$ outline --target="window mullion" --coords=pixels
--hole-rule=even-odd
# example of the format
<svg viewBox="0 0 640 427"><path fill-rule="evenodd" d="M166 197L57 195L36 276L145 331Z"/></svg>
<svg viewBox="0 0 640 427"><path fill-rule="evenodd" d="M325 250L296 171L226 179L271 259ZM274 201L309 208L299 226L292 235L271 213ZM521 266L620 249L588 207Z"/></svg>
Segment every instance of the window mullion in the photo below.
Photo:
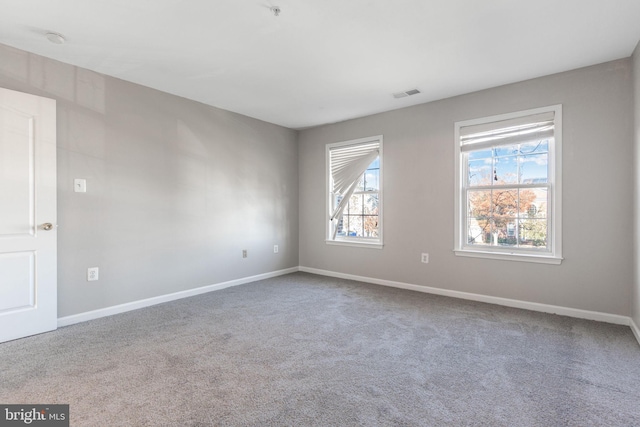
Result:
<svg viewBox="0 0 640 427"><path fill-rule="evenodd" d="M519 188L518 187L517 194L516 210L515 225L515 229L516 247L520 248L520 230L519 232L520 224L521 202L520 197L521 193Z"/></svg>
<svg viewBox="0 0 640 427"><path fill-rule="evenodd" d="M493 191L494 193L494 189L492 186L490 196L492 197L489 199L491 202L491 215L489 218L489 229L491 232L491 245L494 246L498 244L498 240L495 236L496 214L494 200ZM495 238L495 243L494 241Z"/></svg>

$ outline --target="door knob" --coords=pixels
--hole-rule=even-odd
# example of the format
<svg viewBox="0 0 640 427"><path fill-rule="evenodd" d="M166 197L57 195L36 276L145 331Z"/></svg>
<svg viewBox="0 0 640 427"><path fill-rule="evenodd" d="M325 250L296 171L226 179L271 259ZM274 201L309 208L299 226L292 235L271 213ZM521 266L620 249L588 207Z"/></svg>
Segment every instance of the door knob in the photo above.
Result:
<svg viewBox="0 0 640 427"><path fill-rule="evenodd" d="M53 228L53 224L49 223L44 223L42 226L43 230L48 231L52 229Z"/></svg>

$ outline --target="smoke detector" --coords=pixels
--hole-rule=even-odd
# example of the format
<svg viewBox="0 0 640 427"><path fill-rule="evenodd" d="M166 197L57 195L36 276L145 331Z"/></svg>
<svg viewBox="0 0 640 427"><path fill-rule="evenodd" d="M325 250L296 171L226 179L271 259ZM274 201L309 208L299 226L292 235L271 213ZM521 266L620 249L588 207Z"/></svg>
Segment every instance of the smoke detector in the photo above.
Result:
<svg viewBox="0 0 640 427"><path fill-rule="evenodd" d="M279 6L274 6L270 8L270 9L274 15L274 16L278 17L281 12L281 10Z"/></svg>

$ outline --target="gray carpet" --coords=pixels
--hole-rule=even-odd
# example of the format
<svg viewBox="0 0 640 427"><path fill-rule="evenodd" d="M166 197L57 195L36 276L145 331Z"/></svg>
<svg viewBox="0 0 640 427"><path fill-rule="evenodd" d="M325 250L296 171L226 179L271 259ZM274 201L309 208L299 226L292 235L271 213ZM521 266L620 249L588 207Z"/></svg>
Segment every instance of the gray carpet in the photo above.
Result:
<svg viewBox="0 0 640 427"><path fill-rule="evenodd" d="M302 273L296 273L59 329L55 332L0 344L0 403L69 403L72 426L352 426L640 426L640 349L629 328L454 299Z"/></svg>

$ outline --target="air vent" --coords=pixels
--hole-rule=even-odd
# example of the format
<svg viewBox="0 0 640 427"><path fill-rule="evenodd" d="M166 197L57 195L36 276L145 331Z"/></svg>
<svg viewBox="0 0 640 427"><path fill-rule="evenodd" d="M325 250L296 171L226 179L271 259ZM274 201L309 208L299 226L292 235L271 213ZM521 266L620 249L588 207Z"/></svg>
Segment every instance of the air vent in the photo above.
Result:
<svg viewBox="0 0 640 427"><path fill-rule="evenodd" d="M401 98L409 96L414 95L421 93L418 89L413 89L403 92L395 93L393 94L394 98Z"/></svg>

